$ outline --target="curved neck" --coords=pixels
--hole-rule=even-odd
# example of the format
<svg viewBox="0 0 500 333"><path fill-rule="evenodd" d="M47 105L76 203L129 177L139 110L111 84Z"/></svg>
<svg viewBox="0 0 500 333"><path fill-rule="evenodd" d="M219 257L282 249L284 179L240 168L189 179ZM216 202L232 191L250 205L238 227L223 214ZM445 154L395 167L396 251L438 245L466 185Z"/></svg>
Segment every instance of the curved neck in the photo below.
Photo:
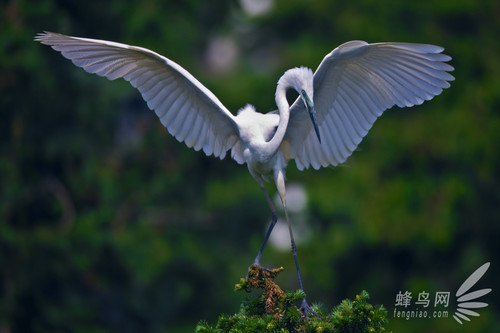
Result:
<svg viewBox="0 0 500 333"><path fill-rule="evenodd" d="M272 139L263 146L261 151L270 159L278 150L285 136L289 124L290 114L290 106L288 103L286 96L286 92L289 88L294 89L300 94L303 89L309 92L312 99L313 83L313 73L309 68L303 67L298 68L294 68L287 70L279 80L277 86L275 98L279 113L279 120L277 129Z"/></svg>
<svg viewBox="0 0 500 333"><path fill-rule="evenodd" d="M278 84L275 96L276 103L278 108L279 116L279 120L277 129L274 135L271 140L266 143L263 148L263 153L270 157L274 155L278 150L281 144L286 133L290 116L290 112L289 109L290 107L286 98L286 93L287 87L283 85Z"/></svg>

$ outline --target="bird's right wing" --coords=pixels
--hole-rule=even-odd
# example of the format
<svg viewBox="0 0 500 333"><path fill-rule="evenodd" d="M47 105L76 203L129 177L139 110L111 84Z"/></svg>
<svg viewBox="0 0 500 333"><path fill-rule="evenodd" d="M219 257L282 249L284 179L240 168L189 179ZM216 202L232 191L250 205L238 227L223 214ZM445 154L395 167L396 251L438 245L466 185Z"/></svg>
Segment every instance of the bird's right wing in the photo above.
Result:
<svg viewBox="0 0 500 333"><path fill-rule="evenodd" d="M325 57L314 74L314 95L313 99L316 110L320 134L322 139L320 144L302 101L298 100L292 105L290 119L284 143L288 158L294 158L300 170L311 166L316 169L342 163L349 157L370 129L377 118L387 109L393 106L406 107L420 104L440 94L444 88L448 88L454 77L448 73L454 69L447 62L452 58L442 53L443 48L434 45L401 43L377 43L371 44L361 41L350 41L338 47Z"/></svg>
<svg viewBox="0 0 500 333"><path fill-rule="evenodd" d="M239 142L239 130L233 116L217 98L214 94L178 64L154 52L147 49L114 42L92 39L73 37L55 33L47 32L37 35L35 40L47 45L60 52L77 66L81 67L90 73L94 73L112 80L119 78L124 78L137 88L150 109L154 110L162 123L176 139L197 150L202 149L208 155L214 155L222 159L230 148Z"/></svg>

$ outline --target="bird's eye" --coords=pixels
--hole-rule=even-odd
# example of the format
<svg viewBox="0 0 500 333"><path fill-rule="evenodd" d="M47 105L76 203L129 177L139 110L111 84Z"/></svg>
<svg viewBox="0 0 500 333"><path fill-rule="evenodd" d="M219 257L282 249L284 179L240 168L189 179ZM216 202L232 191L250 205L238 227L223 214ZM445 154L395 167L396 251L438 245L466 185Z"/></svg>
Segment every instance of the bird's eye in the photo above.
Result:
<svg viewBox="0 0 500 333"><path fill-rule="evenodd" d="M306 93L304 89L301 90L301 95L304 101L309 108L312 108L314 105L312 101L309 97L307 93Z"/></svg>

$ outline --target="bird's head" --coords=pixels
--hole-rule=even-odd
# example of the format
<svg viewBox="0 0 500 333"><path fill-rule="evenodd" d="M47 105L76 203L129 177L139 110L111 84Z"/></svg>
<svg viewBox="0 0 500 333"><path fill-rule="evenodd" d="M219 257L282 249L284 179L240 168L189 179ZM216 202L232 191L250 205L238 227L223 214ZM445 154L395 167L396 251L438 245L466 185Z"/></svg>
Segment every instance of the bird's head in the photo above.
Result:
<svg viewBox="0 0 500 333"><path fill-rule="evenodd" d="M278 82L277 95L278 98L280 94L278 92L282 91L283 93L289 88L296 90L303 102L313 124L314 129L319 141L321 141L314 103L313 95L314 89L313 90L314 75L311 69L304 67L298 67L287 70Z"/></svg>

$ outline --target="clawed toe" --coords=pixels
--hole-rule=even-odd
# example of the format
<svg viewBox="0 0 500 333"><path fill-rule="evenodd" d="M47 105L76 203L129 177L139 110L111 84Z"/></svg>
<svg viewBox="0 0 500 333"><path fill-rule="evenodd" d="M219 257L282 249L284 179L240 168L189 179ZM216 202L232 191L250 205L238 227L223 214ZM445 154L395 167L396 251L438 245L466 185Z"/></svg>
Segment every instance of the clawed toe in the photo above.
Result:
<svg viewBox="0 0 500 333"><path fill-rule="evenodd" d="M308 319L309 321L309 317L308 313L310 313L317 317L322 318L322 316L320 315L311 308L308 304L305 298L304 298L299 309L304 315L307 321Z"/></svg>
<svg viewBox="0 0 500 333"><path fill-rule="evenodd" d="M262 267L259 262L254 262L248 269L246 278L236 285L236 289L249 291L254 288L258 288L263 289L263 295L266 305L266 313L275 313L276 310L282 308L275 303L281 301L286 297L286 293L281 290L273 281L276 277L283 269L283 267L271 269ZM302 299L300 307L298 309L306 320L309 321L309 314L316 317L322 318L322 316L312 309L307 302L303 290L301 289L300 297L294 296L295 300Z"/></svg>
<svg viewBox="0 0 500 333"><path fill-rule="evenodd" d="M274 270L267 268L266 268L260 265L260 263L257 263L255 262L249 266L247 272L245 279L248 280L251 272L252 270L259 269L267 272L271 272Z"/></svg>

